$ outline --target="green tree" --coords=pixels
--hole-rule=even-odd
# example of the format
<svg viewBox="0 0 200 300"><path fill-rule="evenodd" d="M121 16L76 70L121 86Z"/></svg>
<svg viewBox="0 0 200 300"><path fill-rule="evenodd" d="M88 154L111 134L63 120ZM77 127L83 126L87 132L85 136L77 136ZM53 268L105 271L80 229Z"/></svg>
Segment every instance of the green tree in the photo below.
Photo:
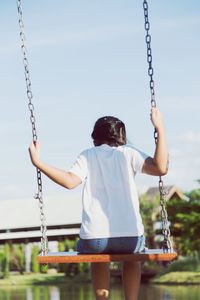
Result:
<svg viewBox="0 0 200 300"><path fill-rule="evenodd" d="M32 249L31 260L31 264L32 270L34 273L38 273L40 269L40 267L37 261L37 256L39 252L39 249L37 245L33 245Z"/></svg>
<svg viewBox="0 0 200 300"><path fill-rule="evenodd" d="M77 240L71 239L66 239L64 243L65 247L65 251L72 251L70 250L75 251L77 242Z"/></svg>
<svg viewBox="0 0 200 300"><path fill-rule="evenodd" d="M155 231L155 224L158 220L159 210L159 197L157 197L153 200L148 199L146 194L144 194L140 196L140 209L143 222L145 231L145 235L147 240L147 246L150 248L155 248L156 244L155 239L156 232Z"/></svg>
<svg viewBox="0 0 200 300"><path fill-rule="evenodd" d="M12 245L10 251L11 252L10 255L11 268L13 268L17 269L20 273L21 274L23 274L25 269L25 260L24 249L24 245L22 244L18 244L20 245Z"/></svg>
<svg viewBox="0 0 200 300"><path fill-rule="evenodd" d="M65 276L70 277L72 277L79 273L79 265L75 263L70 263L72 264L65 264L64 273L65 271ZM71 239L66 239L64 242L65 247L65 251L75 251L77 242L77 240Z"/></svg>
<svg viewBox="0 0 200 300"><path fill-rule="evenodd" d="M58 243L58 252L64 252L66 251L65 242L63 240L59 240ZM59 264L57 267L58 272L65 273L66 269L66 264Z"/></svg>
<svg viewBox="0 0 200 300"><path fill-rule="evenodd" d="M0 277L2 277L2 266L4 258L4 252L2 248L0 251Z"/></svg>
<svg viewBox="0 0 200 300"><path fill-rule="evenodd" d="M6 243L4 247L4 257L2 263L2 268L3 278L8 278L10 275L10 247L8 243Z"/></svg>
<svg viewBox="0 0 200 300"><path fill-rule="evenodd" d="M199 202L200 200L200 187L199 189L195 189L191 191L188 193L185 194L189 197L190 201L197 202ZM200 178L198 181L197 179L197 182L200 186Z"/></svg>
<svg viewBox="0 0 200 300"><path fill-rule="evenodd" d="M177 199L173 199L168 202L168 211L169 219L172 223L171 230L172 235L175 241L176 247L179 253L183 255L190 255L199 254L200 250L200 234L199 236L200 230L200 189L196 189L186 194L189 199L183 200ZM197 181L200 183L200 180Z"/></svg>

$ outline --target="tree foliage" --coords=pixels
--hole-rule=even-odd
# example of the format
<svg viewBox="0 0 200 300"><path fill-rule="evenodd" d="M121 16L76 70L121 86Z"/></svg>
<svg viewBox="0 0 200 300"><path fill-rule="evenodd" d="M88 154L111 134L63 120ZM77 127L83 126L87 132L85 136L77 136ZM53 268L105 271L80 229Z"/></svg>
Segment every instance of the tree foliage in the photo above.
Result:
<svg viewBox="0 0 200 300"><path fill-rule="evenodd" d="M39 252L39 249L37 245L33 245L32 249L31 260L31 266L32 272L37 273L39 272L40 268L39 263L37 261L37 256Z"/></svg>
<svg viewBox="0 0 200 300"><path fill-rule="evenodd" d="M155 234L156 236L155 228L155 224L158 220L159 200L157 196L156 199L152 200L149 200L146 195L145 193L144 195L140 196L140 209L143 222L145 231L145 234L147 242L147 246L150 248L154 248L156 247L155 242Z"/></svg>
<svg viewBox="0 0 200 300"><path fill-rule="evenodd" d="M25 269L25 263L24 248L24 244L20 244L16 245L11 245L10 250L10 258L11 268L14 269L18 270L21 273L19 274L23 274Z"/></svg>
<svg viewBox="0 0 200 300"><path fill-rule="evenodd" d="M177 199L173 199L168 202L168 211L169 219L172 225L171 230L172 235L174 238L177 250L180 254L185 255L192 255L200 253L200 194L200 189L196 189L186 194L189 199L183 200Z"/></svg>
<svg viewBox="0 0 200 300"><path fill-rule="evenodd" d="M10 275L10 247L8 243L7 242L4 246L4 256L2 262L2 268L3 278L8 278Z"/></svg>

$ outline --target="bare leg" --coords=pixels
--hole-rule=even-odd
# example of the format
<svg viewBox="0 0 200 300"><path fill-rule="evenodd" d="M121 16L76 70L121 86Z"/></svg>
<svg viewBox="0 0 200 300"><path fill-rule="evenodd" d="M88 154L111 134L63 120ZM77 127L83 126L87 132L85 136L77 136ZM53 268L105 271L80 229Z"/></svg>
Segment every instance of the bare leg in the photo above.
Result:
<svg viewBox="0 0 200 300"><path fill-rule="evenodd" d="M141 264L140 262L128 261L123 263L123 283L125 296L125 300L137 300L138 298L138 294L140 285L141 275Z"/></svg>
<svg viewBox="0 0 200 300"><path fill-rule="evenodd" d="M107 300L109 297L109 282L110 280L109 263L92 263L91 266L92 276L93 290L94 288L95 298L97 300Z"/></svg>

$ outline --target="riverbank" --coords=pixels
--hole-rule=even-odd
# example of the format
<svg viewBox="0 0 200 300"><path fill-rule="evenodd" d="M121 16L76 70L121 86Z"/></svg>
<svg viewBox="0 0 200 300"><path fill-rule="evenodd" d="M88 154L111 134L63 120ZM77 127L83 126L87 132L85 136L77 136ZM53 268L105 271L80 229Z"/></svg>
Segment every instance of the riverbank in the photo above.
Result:
<svg viewBox="0 0 200 300"><path fill-rule="evenodd" d="M0 279L0 287L12 286L39 285L67 284L76 283L82 283L80 282L91 283L90 274L83 274L75 276L71 278L66 276L62 273L54 274L43 274L39 273L37 274L27 274L23 275L15 274L11 275L8 279ZM200 285L200 272L169 272L169 273L153 278L149 283L158 284L196 284Z"/></svg>
<svg viewBox="0 0 200 300"><path fill-rule="evenodd" d="M158 284L199 284L200 286L200 272L193 272L190 271L186 272L171 272L164 274L160 276L157 276L151 280L151 283Z"/></svg>
<svg viewBox="0 0 200 300"><path fill-rule="evenodd" d="M8 278L4 279L0 279L0 287L10 286L27 285L41 285L66 284L76 283L86 282L84 283L90 282L90 278L89 274L85 274L75 276L71 278L70 277L66 277L64 273L50 274L44 274L38 273L36 274L26 274L22 275L16 274L12 275Z"/></svg>

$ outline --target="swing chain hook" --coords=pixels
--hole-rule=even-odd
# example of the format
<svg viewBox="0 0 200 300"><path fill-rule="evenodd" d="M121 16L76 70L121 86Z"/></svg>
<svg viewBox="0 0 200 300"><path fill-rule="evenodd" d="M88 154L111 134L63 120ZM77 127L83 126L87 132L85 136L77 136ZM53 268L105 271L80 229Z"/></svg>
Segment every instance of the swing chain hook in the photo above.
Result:
<svg viewBox="0 0 200 300"><path fill-rule="evenodd" d="M144 21L144 25L146 33L145 39L147 48L147 55L148 71L148 75L150 79L149 84L150 91L151 95L151 106L152 108L156 107L155 90L155 85L153 77L154 73L154 71L152 63L152 51L151 44L150 25L148 13L148 4L146 0L143 1ZM164 252L172 252L173 250L172 244L170 238L170 230L169 225L168 216L166 208L166 197L167 193L165 189L164 188L162 177L159 177L159 192L160 196L161 214L162 229L163 239L163 243L162 247ZM158 133L155 127L154 132L154 136L155 144L157 144L158 137Z"/></svg>
<svg viewBox="0 0 200 300"><path fill-rule="evenodd" d="M30 112L30 118L32 129L32 139L35 144L37 142L36 119L34 113L34 106L32 102L33 97L31 81L30 75L29 66L27 55L27 51L25 43L26 39L24 31L23 13L22 6L22 0L17 0L18 20L20 33L21 47L22 57L23 61L24 71L26 87L26 92L28 100L28 108ZM38 199L39 203L40 215L41 227L40 225L41 237L41 254L45 256L48 252L48 242L47 235L46 220L44 210L44 205L42 193L42 182L41 171L37 168L36 167L37 177L37 181L38 191L34 198Z"/></svg>

